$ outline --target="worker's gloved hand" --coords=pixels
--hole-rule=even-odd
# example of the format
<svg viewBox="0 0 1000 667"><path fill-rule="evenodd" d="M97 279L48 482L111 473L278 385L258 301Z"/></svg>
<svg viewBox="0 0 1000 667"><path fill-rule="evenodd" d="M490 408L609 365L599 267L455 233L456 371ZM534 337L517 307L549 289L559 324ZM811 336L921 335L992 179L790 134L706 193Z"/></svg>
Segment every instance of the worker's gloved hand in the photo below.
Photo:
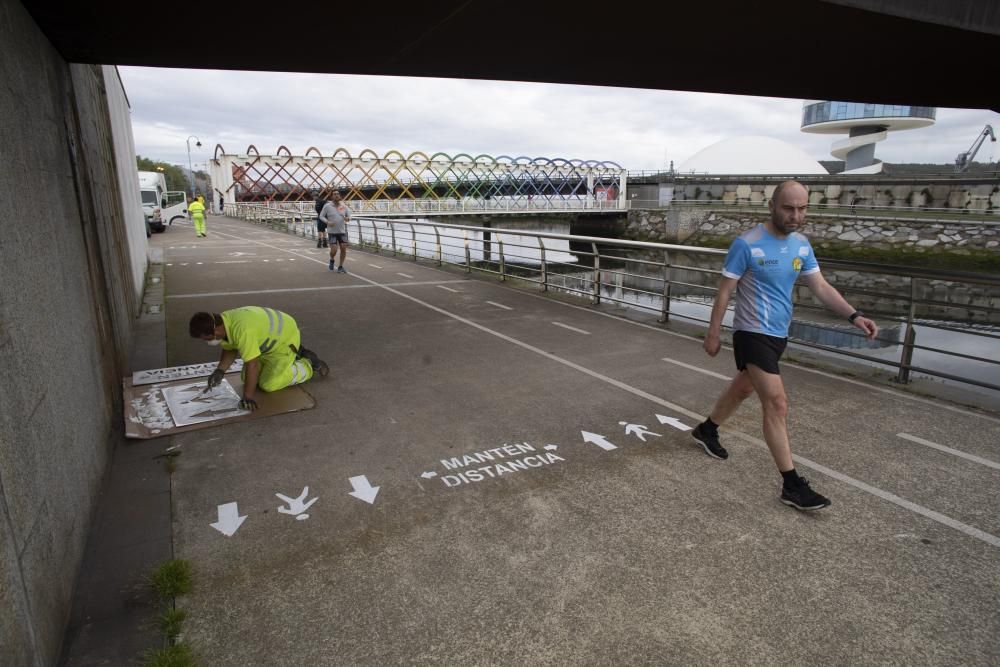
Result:
<svg viewBox="0 0 1000 667"><path fill-rule="evenodd" d="M208 388L211 389L221 384L224 377L224 371L218 368L213 371L209 377L208 382Z"/></svg>
<svg viewBox="0 0 1000 667"><path fill-rule="evenodd" d="M257 403L254 399L250 398L244 398L239 402L238 407L243 410L247 410L251 412L255 411L257 408Z"/></svg>

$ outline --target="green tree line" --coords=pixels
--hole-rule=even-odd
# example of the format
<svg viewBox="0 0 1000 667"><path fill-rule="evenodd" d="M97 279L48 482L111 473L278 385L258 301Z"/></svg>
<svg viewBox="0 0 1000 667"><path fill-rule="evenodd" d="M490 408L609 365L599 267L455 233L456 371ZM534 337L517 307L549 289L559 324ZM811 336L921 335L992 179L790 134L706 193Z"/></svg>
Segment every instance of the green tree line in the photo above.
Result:
<svg viewBox="0 0 1000 667"><path fill-rule="evenodd" d="M137 155L136 158L138 171L162 171L165 175L167 191L187 191L189 188L189 182L185 175L184 171L178 166L167 163L161 161L157 161Z"/></svg>

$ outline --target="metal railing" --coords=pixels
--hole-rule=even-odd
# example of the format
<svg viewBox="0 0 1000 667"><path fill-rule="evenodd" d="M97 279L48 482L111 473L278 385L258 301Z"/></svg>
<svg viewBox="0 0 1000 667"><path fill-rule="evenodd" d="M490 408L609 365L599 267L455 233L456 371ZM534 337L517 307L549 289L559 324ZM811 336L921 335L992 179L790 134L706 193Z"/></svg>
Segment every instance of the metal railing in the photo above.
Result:
<svg viewBox="0 0 1000 667"><path fill-rule="evenodd" d="M717 286L724 250L616 239L417 221L354 216L348 226L349 241L375 252L444 264L537 286L540 290L559 290L587 298L593 304L608 302L655 312L662 323L673 317L706 325ZM899 348L894 358L876 356L793 335L788 340L800 345L893 368L896 382L908 383L913 372L1000 392L1000 326L983 326L972 322L1000 323L1000 276L996 275L902 267L837 260L823 260L824 269L898 282L895 292L831 281L850 300L877 318L883 333L871 343L854 327L821 315L825 310L796 292L795 305L798 312L817 313L816 319L804 321L812 331L832 333L851 344ZM246 203L227 204L225 214L310 239L316 239L315 214ZM915 354L939 355L946 359L975 362L976 374L957 373L914 363ZM975 344L918 344L918 331L968 336ZM939 296L943 284L968 289L972 296L964 304ZM977 344L989 345L996 358L969 353ZM903 339L887 337L888 331L896 331Z"/></svg>
<svg viewBox="0 0 1000 667"><path fill-rule="evenodd" d="M517 196L519 197L444 199L389 199L363 200L353 199L347 203L353 214L401 215L410 216L417 214L440 215L457 215L483 213L512 213L582 211L626 211L629 204L616 199L609 201L570 197L558 199L541 196ZM293 212L299 215L315 217L314 201L268 203L269 207Z"/></svg>

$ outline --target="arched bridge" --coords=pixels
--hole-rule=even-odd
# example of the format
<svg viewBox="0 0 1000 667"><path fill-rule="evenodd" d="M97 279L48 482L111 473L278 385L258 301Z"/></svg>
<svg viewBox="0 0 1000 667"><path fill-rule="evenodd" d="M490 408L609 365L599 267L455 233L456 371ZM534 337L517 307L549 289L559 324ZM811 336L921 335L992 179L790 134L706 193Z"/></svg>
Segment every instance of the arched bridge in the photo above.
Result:
<svg viewBox="0 0 1000 667"><path fill-rule="evenodd" d="M338 189L356 212L386 215L411 215L415 213L522 212L548 212L625 210L627 171L615 162L560 158L502 156L413 152L408 155L393 149L381 155L368 148L355 155L340 147L327 156L313 146L302 155L294 155L283 145L273 155L262 155L253 144L242 154L229 154L218 144L209 166L216 197L228 202L265 202L279 204L311 201Z"/></svg>

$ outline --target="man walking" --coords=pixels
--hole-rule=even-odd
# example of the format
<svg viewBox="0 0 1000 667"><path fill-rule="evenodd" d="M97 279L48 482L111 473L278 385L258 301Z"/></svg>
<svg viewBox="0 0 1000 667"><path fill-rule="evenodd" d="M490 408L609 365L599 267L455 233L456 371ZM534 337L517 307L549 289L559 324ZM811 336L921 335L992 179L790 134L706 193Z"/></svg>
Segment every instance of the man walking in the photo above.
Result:
<svg viewBox="0 0 1000 667"><path fill-rule="evenodd" d="M792 311L792 288L800 274L812 292L829 310L845 318L872 340L878 332L876 324L854 308L823 278L808 239L797 231L803 224L808 202L807 189L796 181L785 181L776 188L769 203L770 220L734 239L726 258L707 334L703 346L708 355L713 357L721 350L720 329L732 291L736 289L733 344L738 373L717 401L708 419L693 430L692 434L708 455L718 459L728 459L728 453L720 444L717 427L725 422L746 398L756 392L762 404L764 439L783 479L780 502L800 510L816 510L830 505L829 499L812 490L808 482L797 475L792 458L787 430L787 399L779 371L778 362L786 346Z"/></svg>
<svg viewBox="0 0 1000 667"><path fill-rule="evenodd" d="M193 224L197 237L203 237L207 236L205 222L205 206L199 198L193 198L188 204L188 210L191 215Z"/></svg>
<svg viewBox="0 0 1000 667"><path fill-rule="evenodd" d="M331 200L325 204L320 214L320 220L327 225L327 236L330 242L330 253L329 268L332 272L335 268L338 273L348 273L343 265L345 260L348 243L347 228L346 224L350 219L350 210L342 203L340 193L335 190L331 196ZM335 266L335 259L337 254L338 246L340 251L339 264Z"/></svg>
<svg viewBox="0 0 1000 667"><path fill-rule="evenodd" d="M226 371L237 357L243 358L243 396L239 407L252 411L258 406L255 400L257 388L268 393L308 381L316 373L325 378L329 371L328 365L313 352L301 346L300 333L295 320L288 314L270 308L247 306L218 313L196 312L189 322L190 337L200 339L213 346L220 345L223 351L217 368L208 379L208 389L220 384Z"/></svg>

